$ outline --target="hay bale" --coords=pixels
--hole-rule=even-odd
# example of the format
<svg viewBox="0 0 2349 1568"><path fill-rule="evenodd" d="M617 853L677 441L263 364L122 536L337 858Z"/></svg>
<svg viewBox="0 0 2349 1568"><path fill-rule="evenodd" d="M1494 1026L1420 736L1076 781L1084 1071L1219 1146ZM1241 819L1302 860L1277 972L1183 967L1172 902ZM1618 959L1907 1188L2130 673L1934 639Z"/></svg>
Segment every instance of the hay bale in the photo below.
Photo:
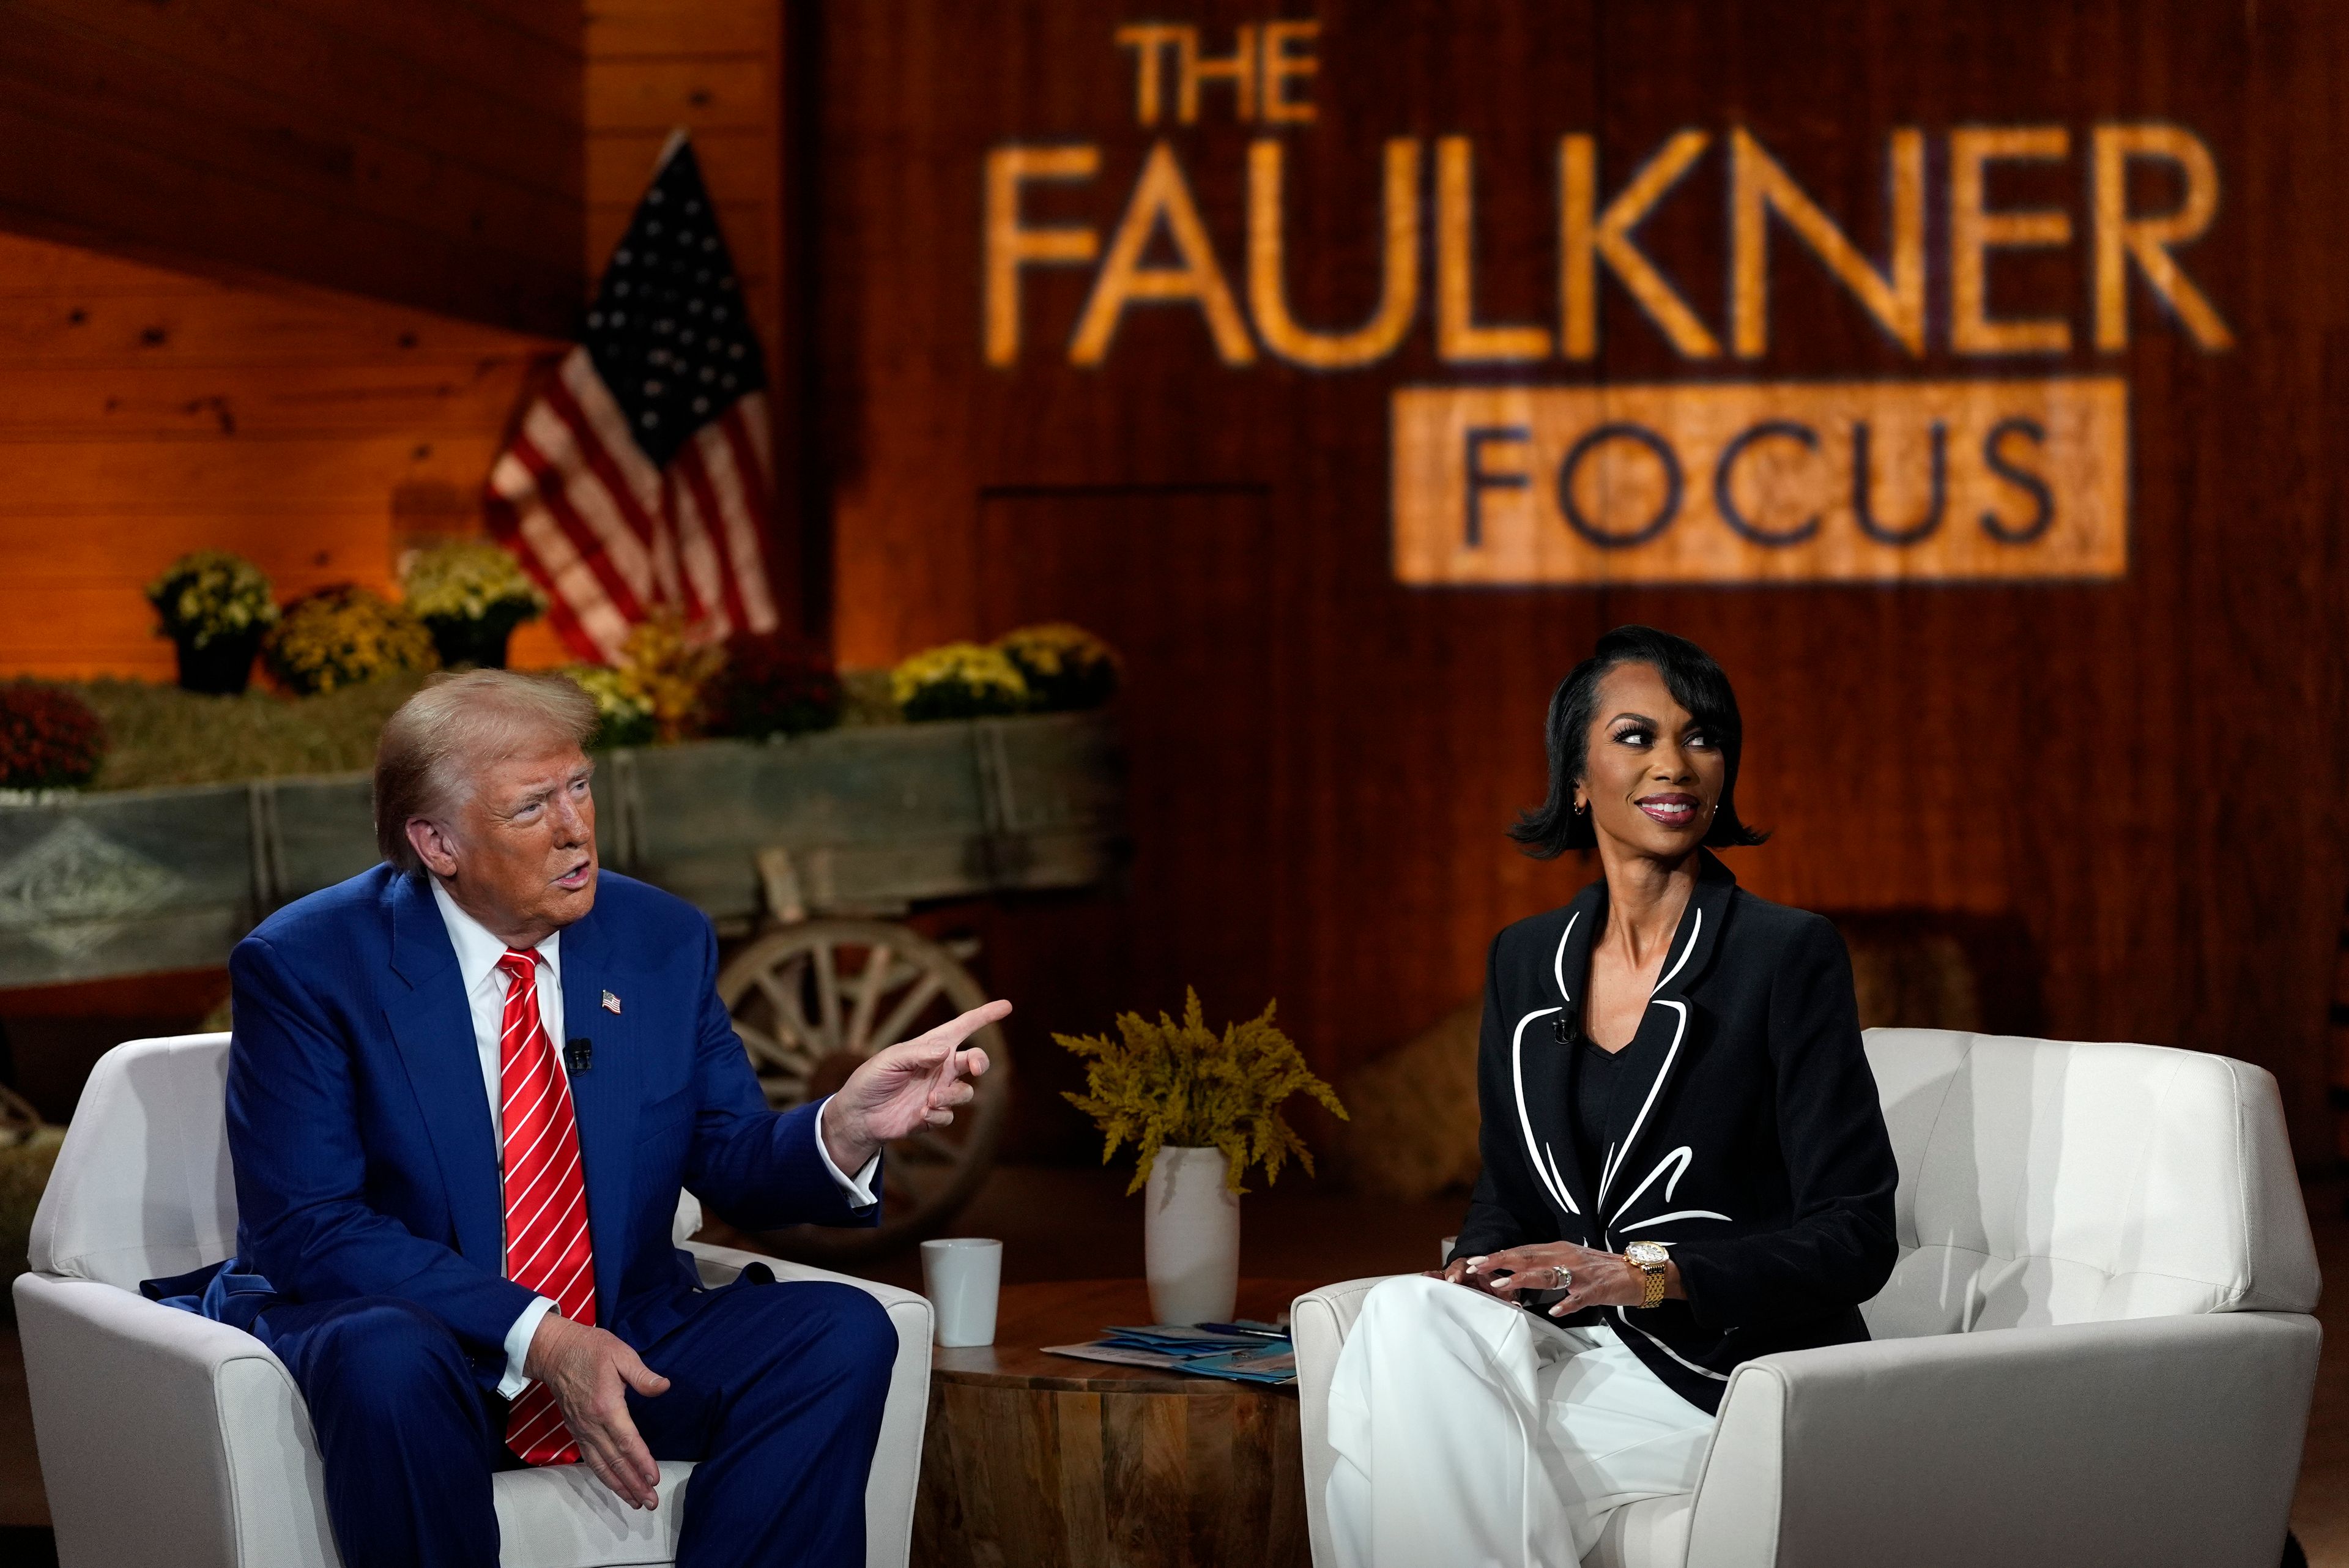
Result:
<svg viewBox="0 0 2349 1568"><path fill-rule="evenodd" d="M1399 1200L1420 1199L1469 1189L1480 1170L1476 1070L1481 1000L1464 1003L1418 1036L1347 1076L1340 1094L1351 1119L1342 1127L1342 1174L1361 1193Z"/></svg>
<svg viewBox="0 0 2349 1568"><path fill-rule="evenodd" d="M35 1213L48 1179L66 1130L63 1127L47 1123L34 1129L25 1141L0 1148L0 1323L14 1324L13 1286L16 1277L28 1271L29 1237Z"/></svg>
<svg viewBox="0 0 2349 1568"><path fill-rule="evenodd" d="M1977 1032L1983 1028L1981 986L1974 962L1959 936L1949 930L1933 929L1929 917L1879 918L1844 916L1836 919L1850 952L1861 1028L1918 1027Z"/></svg>

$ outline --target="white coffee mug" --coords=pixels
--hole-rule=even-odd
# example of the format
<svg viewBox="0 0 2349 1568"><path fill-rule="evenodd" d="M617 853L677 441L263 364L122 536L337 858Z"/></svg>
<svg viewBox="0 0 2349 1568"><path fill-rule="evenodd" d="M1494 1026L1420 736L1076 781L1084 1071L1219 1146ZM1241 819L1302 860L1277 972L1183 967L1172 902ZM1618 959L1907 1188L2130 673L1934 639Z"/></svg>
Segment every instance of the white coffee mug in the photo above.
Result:
<svg viewBox="0 0 2349 1568"><path fill-rule="evenodd" d="M936 1345L945 1347L988 1345L994 1342L1003 1243L999 1240L955 1238L923 1241L920 1248L926 1294L933 1304Z"/></svg>

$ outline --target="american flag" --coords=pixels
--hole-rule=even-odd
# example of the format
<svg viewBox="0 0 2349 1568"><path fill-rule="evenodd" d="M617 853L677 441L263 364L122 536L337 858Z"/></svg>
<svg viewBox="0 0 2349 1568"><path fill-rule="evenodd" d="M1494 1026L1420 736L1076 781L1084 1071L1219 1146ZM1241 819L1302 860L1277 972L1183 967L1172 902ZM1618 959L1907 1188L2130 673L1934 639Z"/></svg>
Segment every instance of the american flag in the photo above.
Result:
<svg viewBox="0 0 2349 1568"><path fill-rule="evenodd" d="M527 410L491 471L490 530L550 593L553 627L582 659L613 663L632 627L660 607L675 608L696 637L718 639L737 630L774 631L779 623L767 563L772 480L763 360L690 142L673 135L651 184L607 265L581 337Z"/></svg>

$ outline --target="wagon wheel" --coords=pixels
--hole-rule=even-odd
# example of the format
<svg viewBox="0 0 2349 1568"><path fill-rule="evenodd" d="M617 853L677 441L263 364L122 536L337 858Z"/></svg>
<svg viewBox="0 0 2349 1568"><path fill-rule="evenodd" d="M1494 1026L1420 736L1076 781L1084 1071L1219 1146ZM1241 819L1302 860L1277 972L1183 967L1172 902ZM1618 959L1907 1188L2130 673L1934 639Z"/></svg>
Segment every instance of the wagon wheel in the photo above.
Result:
<svg viewBox="0 0 2349 1568"><path fill-rule="evenodd" d="M780 1110L812 1102L837 1090L864 1058L983 1003L988 997L953 952L903 926L874 921L816 919L786 928L753 941L725 966L716 983L771 1105ZM967 1201L990 1166L1009 1095L1009 1054L999 1026L988 1024L968 1042L986 1049L990 1064L971 1104L958 1109L953 1125L893 1141L886 1147L881 1222L877 1230L798 1227L771 1238L782 1251L813 1260L838 1260L885 1251L944 1227Z"/></svg>

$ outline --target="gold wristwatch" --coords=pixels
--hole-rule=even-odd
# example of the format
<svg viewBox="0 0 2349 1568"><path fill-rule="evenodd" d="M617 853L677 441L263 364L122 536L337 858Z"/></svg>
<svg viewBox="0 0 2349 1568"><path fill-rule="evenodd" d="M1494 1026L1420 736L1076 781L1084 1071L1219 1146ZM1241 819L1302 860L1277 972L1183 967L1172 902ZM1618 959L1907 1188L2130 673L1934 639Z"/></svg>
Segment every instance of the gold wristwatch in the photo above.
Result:
<svg viewBox="0 0 2349 1568"><path fill-rule="evenodd" d="M1643 1308L1652 1308L1663 1300L1667 1283L1666 1272L1670 1255L1665 1246L1653 1241L1642 1241L1630 1243L1625 1250L1626 1260L1641 1273L1644 1284L1643 1299L1637 1304Z"/></svg>

